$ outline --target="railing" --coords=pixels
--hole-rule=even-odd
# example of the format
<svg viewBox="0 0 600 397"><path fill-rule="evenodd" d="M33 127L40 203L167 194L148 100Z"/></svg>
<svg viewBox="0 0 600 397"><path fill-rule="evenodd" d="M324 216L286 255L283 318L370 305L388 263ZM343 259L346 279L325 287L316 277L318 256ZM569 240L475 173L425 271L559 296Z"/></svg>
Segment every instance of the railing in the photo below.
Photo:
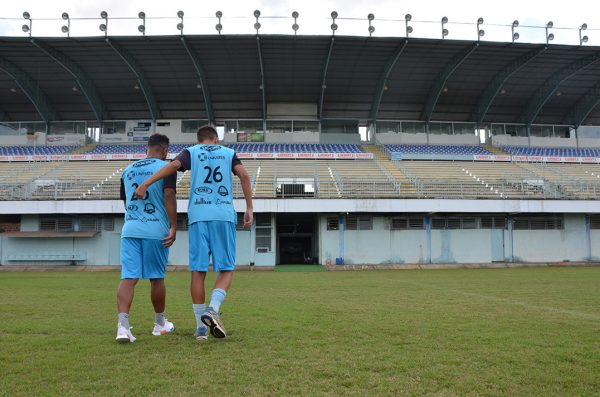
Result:
<svg viewBox="0 0 600 397"><path fill-rule="evenodd" d="M579 199L596 200L600 199L600 183L577 181L558 183L547 181L537 184L515 179L497 180L483 184L473 181L454 179L412 179L410 184L390 180L384 176L369 178L335 176L335 180L324 177L316 177L312 189L301 183L278 184L276 179L268 178L257 182L254 198L284 198L329 199L344 198L357 199L400 198L419 199L550 199L575 200ZM72 179L66 179L44 184L33 182L22 183L14 182L0 182L0 201L15 201L36 200L40 201L59 200L118 200L120 189L118 181L113 181L96 186L95 181ZM234 198L242 200L243 194L240 182L234 178L233 187ZM186 199L190 196L187 187L178 189L178 199Z"/></svg>

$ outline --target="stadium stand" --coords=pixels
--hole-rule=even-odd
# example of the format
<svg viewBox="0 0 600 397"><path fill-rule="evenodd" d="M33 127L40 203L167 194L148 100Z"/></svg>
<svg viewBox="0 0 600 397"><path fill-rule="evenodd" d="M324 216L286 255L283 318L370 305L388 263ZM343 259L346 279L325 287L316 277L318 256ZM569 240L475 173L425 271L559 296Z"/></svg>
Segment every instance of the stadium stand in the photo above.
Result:
<svg viewBox="0 0 600 397"><path fill-rule="evenodd" d="M592 148L553 148L510 146L504 146L503 149L510 154L524 156L547 156L570 157L600 157L600 149Z"/></svg>
<svg viewBox="0 0 600 397"><path fill-rule="evenodd" d="M429 145L387 144L383 147L391 154L420 154L427 155L425 154L456 155L491 155L492 153L486 149L480 146L455 145Z"/></svg>
<svg viewBox="0 0 600 397"><path fill-rule="evenodd" d="M284 152L299 153L362 153L362 151L358 145L350 144L279 144L257 143L240 143L227 145L237 152L251 153L255 152L266 153L280 153Z"/></svg>
<svg viewBox="0 0 600 397"><path fill-rule="evenodd" d="M0 146L0 155L5 156L35 155L58 155L65 154L77 148L77 146L50 146L39 145L35 146Z"/></svg>
<svg viewBox="0 0 600 397"><path fill-rule="evenodd" d="M147 148L146 144L100 144L90 150L84 152L84 154L138 154L145 153ZM169 147L169 153L178 153L187 147L191 146L191 144L170 144Z"/></svg>

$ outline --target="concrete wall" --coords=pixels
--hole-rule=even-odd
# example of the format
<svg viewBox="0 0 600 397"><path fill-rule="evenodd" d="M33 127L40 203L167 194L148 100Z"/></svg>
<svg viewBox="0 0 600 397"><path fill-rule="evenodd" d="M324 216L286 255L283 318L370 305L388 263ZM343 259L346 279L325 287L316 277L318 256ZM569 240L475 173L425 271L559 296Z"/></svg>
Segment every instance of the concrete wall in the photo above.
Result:
<svg viewBox="0 0 600 397"><path fill-rule="evenodd" d="M488 263L492 262L492 233L491 229L475 229L471 230L431 230L431 263Z"/></svg>
<svg viewBox="0 0 600 397"><path fill-rule="evenodd" d="M0 135L1 144L6 146L15 145L46 145L46 133L37 133L29 136L24 134L22 135Z"/></svg>
<svg viewBox="0 0 600 397"><path fill-rule="evenodd" d="M414 263L424 263L426 254L425 230L419 230L389 231L389 218L383 217L373 217L373 230L367 231L343 231L344 251L343 258L345 264L391 264ZM319 216L320 244L320 250L319 259L321 264L334 263L340 254L340 231L327 231L327 216L338 216L334 214Z"/></svg>
<svg viewBox="0 0 600 397"><path fill-rule="evenodd" d="M591 259L594 261L600 261L600 230L596 229L590 231L591 251Z"/></svg>
<svg viewBox="0 0 600 397"><path fill-rule="evenodd" d="M460 134L456 135L438 134L429 134L429 142L426 133L400 133L389 132L385 133L377 133L375 139L378 144L420 144L455 145L480 145L479 137L473 134Z"/></svg>
<svg viewBox="0 0 600 397"><path fill-rule="evenodd" d="M320 143L320 132L304 132L282 133L275 133L267 132L265 135L265 142L270 143Z"/></svg>
<svg viewBox="0 0 600 397"><path fill-rule="evenodd" d="M586 261L585 228L585 219L583 215L579 214L569 214L564 216L564 230L516 230L513 232L514 262L541 262Z"/></svg>
<svg viewBox="0 0 600 397"><path fill-rule="evenodd" d="M598 138L579 138L579 147L587 147L596 148L600 147L600 139Z"/></svg>
<svg viewBox="0 0 600 397"><path fill-rule="evenodd" d="M361 144L361 139L359 133L320 133L320 143L325 144Z"/></svg>

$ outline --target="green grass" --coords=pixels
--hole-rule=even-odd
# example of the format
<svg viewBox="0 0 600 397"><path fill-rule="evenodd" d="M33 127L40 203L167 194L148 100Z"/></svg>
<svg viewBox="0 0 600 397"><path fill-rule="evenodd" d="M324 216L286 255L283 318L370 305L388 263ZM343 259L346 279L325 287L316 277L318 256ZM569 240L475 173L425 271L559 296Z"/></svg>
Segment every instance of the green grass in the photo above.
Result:
<svg viewBox="0 0 600 397"><path fill-rule="evenodd" d="M114 297L118 279L118 273L0 273L0 395L154 395L158 396L273 395L439 395L476 395L545 396L598 395L600 391L600 268L525 268L515 269L301 273L238 272L222 310L229 337L198 344L192 336L195 326L188 296L188 273L181 272L167 274L168 301L167 313L177 328L174 334L158 337L150 336L153 318L146 282L140 282L130 317L138 341L128 346L114 343L116 319Z"/></svg>

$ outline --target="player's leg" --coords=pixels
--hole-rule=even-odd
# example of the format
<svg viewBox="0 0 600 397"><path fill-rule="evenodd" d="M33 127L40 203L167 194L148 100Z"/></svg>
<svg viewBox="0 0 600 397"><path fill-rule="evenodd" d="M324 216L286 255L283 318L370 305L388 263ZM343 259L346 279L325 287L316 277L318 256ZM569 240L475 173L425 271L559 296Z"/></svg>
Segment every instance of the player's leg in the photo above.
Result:
<svg viewBox="0 0 600 397"><path fill-rule="evenodd" d="M205 222L196 222L189 226L189 264L191 275L190 291L192 300L192 306L196 322L196 339L200 341L206 340L208 335L208 330L200 318L206 310L205 299L205 278L208 270L209 256L209 248L208 239Z"/></svg>
<svg viewBox="0 0 600 397"><path fill-rule="evenodd" d="M152 334L156 336L162 335L174 331L174 325L165 318L166 294L166 289L164 281L168 256L168 249L162 246L162 241L153 239L145 239L142 241L143 251L143 278L150 279L151 291L151 299L155 313L155 322Z"/></svg>
<svg viewBox="0 0 600 397"><path fill-rule="evenodd" d="M134 288L142 274L142 252L140 239L124 238L121 241L121 264L122 268L121 275L121 281L118 287L117 294L117 304L118 314L117 335L116 340L120 343L134 342L136 339L132 334L130 330L129 318L128 317L134 296Z"/></svg>
<svg viewBox="0 0 600 397"><path fill-rule="evenodd" d="M231 286L235 264L236 245L235 224L230 222L215 221L210 222L211 244L210 248L213 256L213 264L214 270L219 272L211 298L210 305L206 312L202 317L202 321L209 327L213 336L217 338L222 338L226 337L226 332L221 318L219 312L221 306Z"/></svg>

